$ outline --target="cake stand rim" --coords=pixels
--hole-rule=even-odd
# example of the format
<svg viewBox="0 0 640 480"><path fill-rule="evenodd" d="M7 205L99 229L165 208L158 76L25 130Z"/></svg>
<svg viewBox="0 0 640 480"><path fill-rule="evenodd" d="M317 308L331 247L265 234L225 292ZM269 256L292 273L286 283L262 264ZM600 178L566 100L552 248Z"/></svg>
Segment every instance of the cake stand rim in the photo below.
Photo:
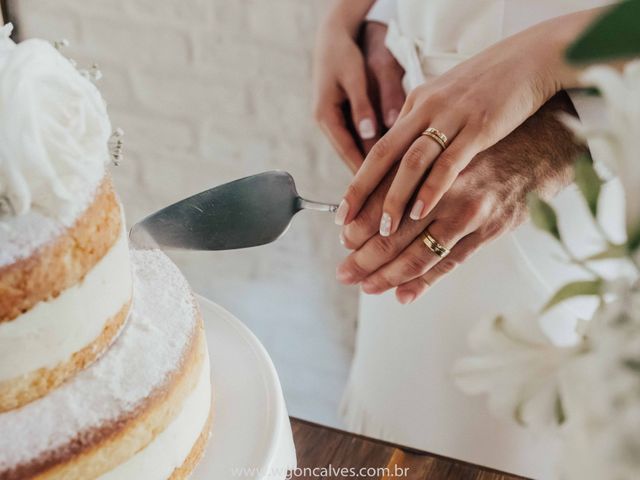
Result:
<svg viewBox="0 0 640 480"><path fill-rule="evenodd" d="M210 350L214 404L212 436L226 434L216 430L216 425L222 423L235 425L239 422L245 422L244 428L255 429L257 435L252 435L255 445L247 445L247 465L227 465L218 444L209 443L202 460L192 476L194 480L211 478L211 469L252 468L261 473L250 478L268 480L280 480L286 478L287 471L296 468L296 457L291 427L278 374L268 353L260 341L246 325L223 307L201 295L194 294L201 309ZM253 425L246 424L247 418L242 413L227 407L245 402L248 396L252 397L255 408L265 415L261 418L253 421ZM231 364L235 368L242 368L244 372L235 372L238 377L248 376L261 377L261 385L246 383L242 385L228 385L228 381L225 377ZM215 333L222 334L225 342L237 342L236 345L216 345L220 338ZM230 448L227 441L224 448Z"/></svg>

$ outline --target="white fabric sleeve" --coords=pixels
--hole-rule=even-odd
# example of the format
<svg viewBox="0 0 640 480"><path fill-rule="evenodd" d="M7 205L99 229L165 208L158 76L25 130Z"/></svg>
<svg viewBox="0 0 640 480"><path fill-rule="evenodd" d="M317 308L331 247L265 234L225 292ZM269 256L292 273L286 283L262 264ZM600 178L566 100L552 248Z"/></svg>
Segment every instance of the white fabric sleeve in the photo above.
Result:
<svg viewBox="0 0 640 480"><path fill-rule="evenodd" d="M381 23L388 24L393 20L396 20L397 16L397 0L377 0L370 9L366 17L366 21L376 21Z"/></svg>

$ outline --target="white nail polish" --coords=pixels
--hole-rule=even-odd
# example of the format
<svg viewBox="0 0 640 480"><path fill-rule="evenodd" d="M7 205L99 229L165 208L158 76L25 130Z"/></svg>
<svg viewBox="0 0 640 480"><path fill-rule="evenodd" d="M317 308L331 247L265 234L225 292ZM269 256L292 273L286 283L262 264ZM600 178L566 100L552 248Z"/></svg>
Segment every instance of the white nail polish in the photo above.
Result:
<svg viewBox="0 0 640 480"><path fill-rule="evenodd" d="M346 242L345 239L344 234L341 232L339 235L339 240L341 245L344 246Z"/></svg>
<svg viewBox="0 0 640 480"><path fill-rule="evenodd" d="M381 217L380 226L379 232L381 236L386 237L390 236L391 228L391 222L392 222L391 218L389 214L385 212Z"/></svg>
<svg viewBox="0 0 640 480"><path fill-rule="evenodd" d="M373 123L371 119L366 118L361 120L358 126L358 130L361 138L364 140L368 140L374 138L376 132Z"/></svg>
<svg viewBox="0 0 640 480"><path fill-rule="evenodd" d="M394 109L391 109L387 114L385 118L385 124L388 128L392 127L395 123L397 119L399 114L398 110Z"/></svg>
<svg viewBox="0 0 640 480"><path fill-rule="evenodd" d="M421 200L417 200L412 208L411 212L410 213L410 218L413 220L420 220L421 215L424 208L424 204Z"/></svg>
<svg viewBox="0 0 640 480"><path fill-rule="evenodd" d="M340 225L340 226L344 225L344 223L348 214L349 210L349 205L348 203L344 198L340 203L335 216L335 221L336 225Z"/></svg>

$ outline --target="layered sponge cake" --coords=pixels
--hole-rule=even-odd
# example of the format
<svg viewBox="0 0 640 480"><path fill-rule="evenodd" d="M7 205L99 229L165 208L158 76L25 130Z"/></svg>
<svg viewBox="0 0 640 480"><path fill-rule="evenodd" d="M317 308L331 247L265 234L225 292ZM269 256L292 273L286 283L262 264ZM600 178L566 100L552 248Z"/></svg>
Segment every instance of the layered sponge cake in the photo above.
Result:
<svg viewBox="0 0 640 480"><path fill-rule="evenodd" d="M31 39L16 45L9 39L10 25L0 29L0 480L33 478L46 479L151 479L186 478L201 456L209 436L212 413L212 397L207 348L199 310L187 282L170 260L159 251L129 251L122 210L106 167L110 159L108 144L112 131L104 101L88 76L46 42Z"/></svg>
<svg viewBox="0 0 640 480"><path fill-rule="evenodd" d="M156 251L132 253L134 272L134 298L132 311L122 335L98 361L47 395L23 407L0 415L0 479L42 478L91 479L152 479L185 478L199 457L207 439L210 419L211 391L209 379L209 364L202 322L187 283L167 257Z"/></svg>
<svg viewBox="0 0 640 480"><path fill-rule="evenodd" d="M132 294L129 254L121 212L109 177L105 175L95 186L89 203L69 228L59 224L59 230L44 231L52 222L33 211L22 216L2 221L3 228L0 232L0 337L0 412L18 407L43 395L92 362L107 348L120 330L128 313Z"/></svg>

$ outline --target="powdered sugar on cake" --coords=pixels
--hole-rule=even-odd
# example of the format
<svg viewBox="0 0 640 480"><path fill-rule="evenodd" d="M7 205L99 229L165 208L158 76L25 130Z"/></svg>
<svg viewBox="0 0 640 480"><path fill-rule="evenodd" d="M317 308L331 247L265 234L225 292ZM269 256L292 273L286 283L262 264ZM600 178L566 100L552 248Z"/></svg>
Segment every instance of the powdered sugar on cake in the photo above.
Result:
<svg viewBox="0 0 640 480"><path fill-rule="evenodd" d="M196 327L197 312L189 286L175 265L160 251L133 251L134 288L133 307L125 330L100 360L48 395L19 409L0 414L0 473L11 466L26 463L47 453L62 448L70 441L91 429L129 415L158 388L162 386L179 365Z"/></svg>
<svg viewBox="0 0 640 480"><path fill-rule="evenodd" d="M76 190L76 201L74 208L70 208L58 217L53 217L36 210L32 210L22 215L0 218L0 268L13 263L32 254L37 249L45 245L56 238L68 228L72 226L78 217L92 202L105 170L104 169L94 181L86 183Z"/></svg>
<svg viewBox="0 0 640 480"><path fill-rule="evenodd" d="M0 267L29 255L36 248L50 240L72 224L89 203L104 173L109 158L108 141L112 131L104 100L93 83L78 72L75 67L50 44L42 40L32 39L16 44L10 39L11 24L0 29L0 207Z"/></svg>

